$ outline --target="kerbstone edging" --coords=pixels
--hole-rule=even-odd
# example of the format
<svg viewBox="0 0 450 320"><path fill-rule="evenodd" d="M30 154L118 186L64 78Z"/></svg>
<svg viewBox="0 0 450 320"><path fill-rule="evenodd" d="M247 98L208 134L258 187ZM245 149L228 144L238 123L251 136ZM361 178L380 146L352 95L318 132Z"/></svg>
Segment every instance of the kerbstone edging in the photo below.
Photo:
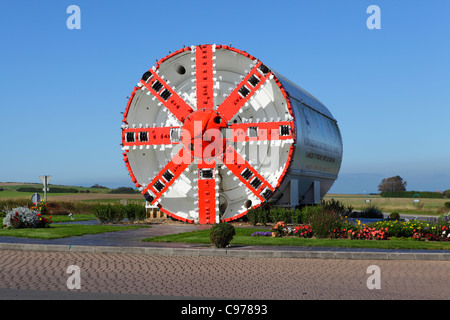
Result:
<svg viewBox="0 0 450 320"><path fill-rule="evenodd" d="M303 251L299 250L254 250L248 249L242 250L238 250L230 248L219 249L213 248L182 248L138 247L104 246L91 246L77 245L73 246L63 245L29 244L7 243L0 243L0 250L42 251L47 252L64 252L97 253L136 254L150 255L173 256L204 256L227 257L250 258L297 258L320 259L342 259L365 260L429 260L450 261L450 252L420 252L416 253L412 252L369 252L347 251L317 251L307 250Z"/></svg>

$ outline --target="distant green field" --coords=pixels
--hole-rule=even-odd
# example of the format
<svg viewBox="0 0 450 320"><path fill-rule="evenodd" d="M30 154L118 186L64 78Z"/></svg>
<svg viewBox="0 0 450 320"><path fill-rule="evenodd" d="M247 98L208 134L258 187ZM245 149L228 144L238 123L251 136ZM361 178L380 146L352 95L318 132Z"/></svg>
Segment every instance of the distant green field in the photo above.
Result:
<svg viewBox="0 0 450 320"><path fill-rule="evenodd" d="M377 195L366 196L362 195L338 194L327 194L324 198L325 200L334 199L340 201L345 204L353 206L354 210L360 210L370 205L375 205L384 212L395 212L407 214L422 214L435 215L444 213L448 211L444 209L444 203L450 201L448 198L437 199L433 198L424 198L420 199L420 202L413 202L413 198L388 198Z"/></svg>
<svg viewBox="0 0 450 320"><path fill-rule="evenodd" d="M384 212L395 212L407 214L418 214L437 215L450 211L444 209L444 203L450 201L448 198L437 199L433 198L422 198L419 203L413 202L413 198L393 198L381 197L378 195L365 196L360 194L329 194L324 197L325 201L333 198L340 201L345 204L353 206L354 210L361 210L370 205L375 205ZM66 192L56 193L47 192L47 197L48 201L61 202L100 202L107 203L116 202L122 200L129 200L144 201L143 197L140 193L130 194L118 194L110 193L111 189L101 188L91 188L76 186L72 186L50 185L49 188L68 189L75 189L79 191L75 193ZM26 184L0 183L0 201L4 201L8 199L15 200L22 200L31 201L31 197L35 192L20 192L16 190L23 187L32 187L39 188L41 197L45 197L42 184Z"/></svg>
<svg viewBox="0 0 450 320"><path fill-rule="evenodd" d="M21 192L20 189L31 188L36 189L36 192L40 193L44 193L42 184L18 184L10 183L12 184L4 183L0 183L0 197L5 197L11 195L16 196L14 195L33 194L35 193L31 191L29 192ZM52 185L48 185L49 191L46 193L53 193L52 190L53 189L63 190L67 188L68 194L73 193L108 193L111 189L87 188L88 187L74 186ZM71 192L76 188L77 192ZM57 192L60 193L65 193L63 192Z"/></svg>
<svg viewBox="0 0 450 320"><path fill-rule="evenodd" d="M48 185L50 190L47 193L47 201L113 201L117 199L144 199L140 193L130 194L125 193L121 194L115 193L109 193L114 189L102 188L91 188L76 186ZM31 198L34 193L38 193L43 199L44 197L43 184L24 184L4 183L0 183L0 201L8 199L19 200L31 200ZM18 190L25 189L35 188L35 192L22 192ZM52 192L52 189L59 192ZM67 193L63 191L67 189Z"/></svg>

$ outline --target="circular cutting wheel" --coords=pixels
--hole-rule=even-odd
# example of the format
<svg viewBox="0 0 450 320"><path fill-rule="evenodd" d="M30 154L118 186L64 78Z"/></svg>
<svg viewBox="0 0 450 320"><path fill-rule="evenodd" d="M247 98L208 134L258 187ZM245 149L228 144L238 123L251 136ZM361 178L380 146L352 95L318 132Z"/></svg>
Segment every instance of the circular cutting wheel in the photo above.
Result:
<svg viewBox="0 0 450 320"><path fill-rule="evenodd" d="M228 46L216 45L201 45L180 49L157 62L156 66L144 73L141 80L135 87L128 102L124 115L122 129L122 141L125 161L131 178L149 203L174 218L191 223L209 224L233 220L243 216L252 208L256 208L268 200L280 184L290 163L294 145L294 117L285 90L269 68L247 53Z"/></svg>

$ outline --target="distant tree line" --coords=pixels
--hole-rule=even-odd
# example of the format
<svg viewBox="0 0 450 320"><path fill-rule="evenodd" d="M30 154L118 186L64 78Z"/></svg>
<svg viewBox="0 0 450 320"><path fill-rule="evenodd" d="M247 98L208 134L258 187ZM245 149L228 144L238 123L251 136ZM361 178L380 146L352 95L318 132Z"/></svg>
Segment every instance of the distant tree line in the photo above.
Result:
<svg viewBox="0 0 450 320"><path fill-rule="evenodd" d="M74 188L69 188L53 187L49 187L49 191L46 192L51 193L78 193L79 191L78 189ZM36 193L41 192L43 191L43 187L21 187L16 189L19 192L34 192Z"/></svg>
<svg viewBox="0 0 450 320"><path fill-rule="evenodd" d="M98 185L100 184L96 184L92 186L89 188L102 189L110 189L104 186Z"/></svg>
<svg viewBox="0 0 450 320"><path fill-rule="evenodd" d="M55 187L49 186L49 190L48 193L90 193L89 189L84 190L80 190L75 188L65 187ZM133 188L127 187L121 187L114 189L109 190L109 188L98 186L97 189L105 189L108 193L115 194L134 194L139 192L138 190ZM18 192L29 192L38 193L43 191L42 187L27 186L25 187L16 188Z"/></svg>
<svg viewBox="0 0 450 320"><path fill-rule="evenodd" d="M114 194L133 194L138 193L140 192L136 189L128 187L118 187L120 188L113 189L109 191L109 193Z"/></svg>
<svg viewBox="0 0 450 320"><path fill-rule="evenodd" d="M140 192L136 189L129 187L117 187L119 188L112 189L107 193L116 194L132 194ZM91 186L91 188L102 189L110 189L106 187L98 184L94 184L96 185Z"/></svg>
<svg viewBox="0 0 450 320"><path fill-rule="evenodd" d="M444 198L445 196L444 194L440 192L420 191L402 191L404 192L398 191L400 192L386 192L380 193L380 196L383 197L405 198L413 198L414 195L417 194L422 198Z"/></svg>
<svg viewBox="0 0 450 320"><path fill-rule="evenodd" d="M397 176L386 178L382 180L378 187L379 192L380 190L380 196L385 197L411 198L416 194L419 194L420 198L443 198L445 197L450 198L450 189L443 192L419 191L406 191L407 182L402 180L404 179L397 175Z"/></svg>

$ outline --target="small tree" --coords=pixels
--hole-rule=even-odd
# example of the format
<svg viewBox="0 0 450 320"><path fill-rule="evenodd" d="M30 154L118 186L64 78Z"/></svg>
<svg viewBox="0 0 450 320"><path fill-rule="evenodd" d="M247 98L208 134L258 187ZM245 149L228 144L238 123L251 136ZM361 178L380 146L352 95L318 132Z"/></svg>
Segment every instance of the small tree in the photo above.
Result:
<svg viewBox="0 0 450 320"><path fill-rule="evenodd" d="M407 182L403 180L399 175L392 177L383 179L379 185L378 186L378 190L381 192L393 192L406 191L406 188Z"/></svg>

